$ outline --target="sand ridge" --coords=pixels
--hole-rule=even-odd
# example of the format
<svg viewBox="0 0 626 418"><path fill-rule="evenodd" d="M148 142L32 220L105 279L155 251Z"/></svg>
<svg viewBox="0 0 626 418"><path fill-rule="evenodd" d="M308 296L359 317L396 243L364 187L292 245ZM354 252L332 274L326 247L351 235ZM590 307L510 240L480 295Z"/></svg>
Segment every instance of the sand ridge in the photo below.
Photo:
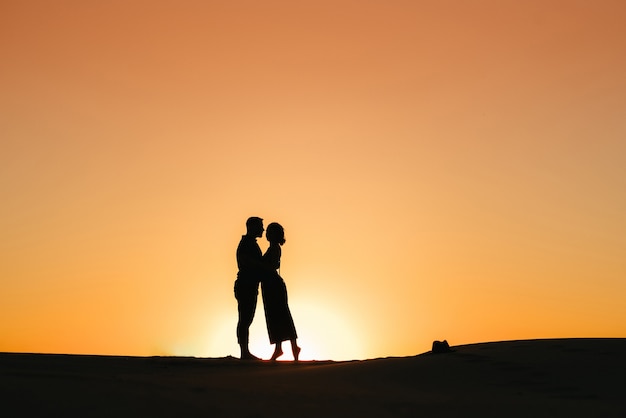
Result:
<svg viewBox="0 0 626 418"><path fill-rule="evenodd" d="M104 417L157 416L265 417L290 416L306 417L363 416L370 417L423 416L450 417L456 416L497 417L589 416L626 417L626 377L626 339L554 339L512 341L453 346L454 352L443 354L425 353L410 357L392 357L357 361L265 362L243 362L233 357L211 358L94 356L8 353L0 354L0 399L4 416L83 416Z"/></svg>

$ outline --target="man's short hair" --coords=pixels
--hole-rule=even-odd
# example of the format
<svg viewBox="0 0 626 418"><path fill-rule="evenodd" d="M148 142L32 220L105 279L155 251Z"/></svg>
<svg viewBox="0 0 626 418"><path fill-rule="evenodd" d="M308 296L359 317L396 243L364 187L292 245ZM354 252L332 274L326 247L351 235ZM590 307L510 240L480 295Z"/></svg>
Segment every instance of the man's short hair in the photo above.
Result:
<svg viewBox="0 0 626 418"><path fill-rule="evenodd" d="M263 219L258 217L251 217L247 219L246 223L246 227L249 228L254 227L260 225L262 225Z"/></svg>

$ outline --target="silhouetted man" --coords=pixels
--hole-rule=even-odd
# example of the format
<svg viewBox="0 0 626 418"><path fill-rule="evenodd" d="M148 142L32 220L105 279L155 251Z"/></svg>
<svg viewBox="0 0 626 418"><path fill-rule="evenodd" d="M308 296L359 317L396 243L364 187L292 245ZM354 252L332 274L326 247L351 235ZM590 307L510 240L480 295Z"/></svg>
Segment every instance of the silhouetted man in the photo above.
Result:
<svg viewBox="0 0 626 418"><path fill-rule="evenodd" d="M234 290L235 296L238 302L238 313L237 336L241 351L241 359L244 360L260 360L250 353L248 345L249 343L249 328L253 320L257 303L258 289L264 267L262 261L262 253L256 239L262 237L264 231L263 220L257 217L250 217L246 223L247 233L243 235L236 252L238 268L237 280L235 281Z"/></svg>

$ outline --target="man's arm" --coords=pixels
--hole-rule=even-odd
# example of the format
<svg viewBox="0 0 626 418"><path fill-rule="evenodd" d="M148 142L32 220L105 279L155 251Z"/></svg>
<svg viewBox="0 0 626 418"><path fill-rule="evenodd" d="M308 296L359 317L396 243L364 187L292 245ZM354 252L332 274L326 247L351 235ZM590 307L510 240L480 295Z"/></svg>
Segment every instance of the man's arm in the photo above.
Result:
<svg viewBox="0 0 626 418"><path fill-rule="evenodd" d="M240 245L237 251L237 259L239 270L257 270L272 271L266 264L263 259L260 248L255 245L247 244L249 245Z"/></svg>

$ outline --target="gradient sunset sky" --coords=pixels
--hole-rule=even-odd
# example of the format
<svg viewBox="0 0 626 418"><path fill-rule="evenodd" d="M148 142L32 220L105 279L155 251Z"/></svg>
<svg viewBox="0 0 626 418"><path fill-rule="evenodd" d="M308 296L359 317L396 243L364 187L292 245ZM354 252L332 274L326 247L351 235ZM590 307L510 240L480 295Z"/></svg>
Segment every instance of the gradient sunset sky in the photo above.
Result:
<svg viewBox="0 0 626 418"><path fill-rule="evenodd" d="M250 215L282 223L286 233L281 272L284 277L304 359L355 359L422 354L436 338L458 344L500 340L563 337L626 337L626 4L623 0L327 1L0 0L0 351L140 355L239 356L234 327L238 316L232 287L236 274L235 250ZM268 357L271 352L260 299L252 331L252 352Z"/></svg>

